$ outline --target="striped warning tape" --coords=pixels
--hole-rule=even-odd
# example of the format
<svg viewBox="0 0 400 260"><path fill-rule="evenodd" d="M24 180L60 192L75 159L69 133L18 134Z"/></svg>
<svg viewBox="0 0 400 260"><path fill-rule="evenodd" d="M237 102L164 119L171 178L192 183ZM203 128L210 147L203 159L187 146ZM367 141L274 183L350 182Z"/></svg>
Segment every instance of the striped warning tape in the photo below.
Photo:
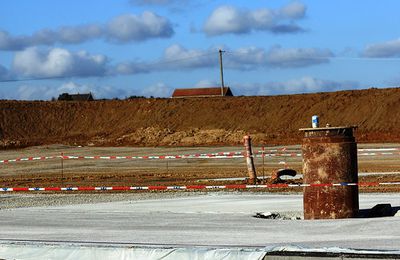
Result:
<svg viewBox="0 0 400 260"><path fill-rule="evenodd" d="M150 190L148 191L157 190L199 190L236 189L271 189L288 188L311 187L326 187L349 186L370 187L374 186L391 185L400 185L400 182L370 182L348 183L342 182L344 183L335 183L325 184L321 183L305 184L276 184L254 185L239 184L221 185L196 185L174 186L110 186L88 187L16 187L10 188L6 187L0 188L0 191L6 192L19 191L107 191L112 190L116 191L137 190Z"/></svg>
<svg viewBox="0 0 400 260"><path fill-rule="evenodd" d="M161 155L139 156L81 156L69 155L47 156L30 157L22 158L10 159L0 160L0 164L12 163L13 162L34 161L39 160L62 159L99 159L110 160L117 159L115 160L122 159L181 159L192 159L197 158L201 159L206 158L242 158L244 157L242 152L219 152L217 153L191 154L177 155Z"/></svg>
<svg viewBox="0 0 400 260"><path fill-rule="evenodd" d="M177 155L161 155L139 156L83 156L69 155L47 156L42 156L21 158L0 160L0 164L4 164L16 162L22 162L42 160L59 159L89 159L112 160L121 160L119 159L137 160L172 159L208 159L212 158L214 159L237 158L244 158L245 156L244 152L220 152L216 153L204 153ZM300 157L303 155L300 153L267 153L264 151L255 151L253 157L257 158L268 157ZM375 156L382 155L380 156L391 155L400 155L400 152L364 152L362 153L358 153L358 156ZM392 151L398 148L388 148L384 150L393 149L389 151ZM377 149L368 149L371 150L379 150ZM367 148L362 150L368 150Z"/></svg>
<svg viewBox="0 0 400 260"><path fill-rule="evenodd" d="M3 163L19 162L28 161L45 160L60 158L62 157L60 156L40 156L38 157L32 157L20 158L12 159L0 160L0 164Z"/></svg>

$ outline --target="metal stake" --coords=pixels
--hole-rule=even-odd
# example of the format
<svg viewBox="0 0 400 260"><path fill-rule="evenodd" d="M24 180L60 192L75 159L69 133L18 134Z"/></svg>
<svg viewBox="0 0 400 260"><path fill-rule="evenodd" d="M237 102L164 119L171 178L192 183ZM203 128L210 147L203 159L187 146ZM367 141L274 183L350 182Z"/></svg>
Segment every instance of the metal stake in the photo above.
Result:
<svg viewBox="0 0 400 260"><path fill-rule="evenodd" d="M265 176L264 171L264 161L265 155L264 154L265 148L266 147L262 146L262 168L263 180L265 180L265 177L264 174Z"/></svg>
<svg viewBox="0 0 400 260"><path fill-rule="evenodd" d="M61 153L61 183L63 187L64 183L64 175L63 164L64 166L63 161L64 154L62 151Z"/></svg>

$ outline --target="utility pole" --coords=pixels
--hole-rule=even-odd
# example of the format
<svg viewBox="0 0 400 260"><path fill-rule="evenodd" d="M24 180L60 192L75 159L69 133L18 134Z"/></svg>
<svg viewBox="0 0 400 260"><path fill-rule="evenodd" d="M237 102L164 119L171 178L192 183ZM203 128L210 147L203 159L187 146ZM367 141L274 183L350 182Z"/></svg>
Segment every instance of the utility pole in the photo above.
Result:
<svg viewBox="0 0 400 260"><path fill-rule="evenodd" d="M225 52L220 49L219 52L220 69L221 81L221 96L224 96L224 83L223 68L222 53Z"/></svg>

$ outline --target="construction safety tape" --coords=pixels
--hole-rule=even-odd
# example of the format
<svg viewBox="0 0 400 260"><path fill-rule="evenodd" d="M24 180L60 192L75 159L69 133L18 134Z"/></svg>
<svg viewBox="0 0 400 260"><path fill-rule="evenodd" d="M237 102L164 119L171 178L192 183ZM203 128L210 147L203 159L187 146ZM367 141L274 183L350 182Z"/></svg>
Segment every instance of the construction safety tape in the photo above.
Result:
<svg viewBox="0 0 400 260"><path fill-rule="evenodd" d="M139 190L137 191L145 190L143 191L166 190L208 190L231 189L276 189L289 188L312 187L327 187L350 186L368 187L377 186L400 185L400 182L369 182L349 183L344 182L340 183L335 183L325 184L321 183L303 184L276 184L254 185L239 184L219 185L196 185L174 186L109 186L87 187L17 187L6 187L0 188L0 191L6 192L27 191L108 191L112 190L116 191Z"/></svg>
<svg viewBox="0 0 400 260"><path fill-rule="evenodd" d="M83 156L69 155L47 156L42 156L21 158L0 160L0 164L4 164L16 162L24 162L41 160L60 159L89 159L112 160L118 160L122 159L135 160L177 159L210 159L243 158L245 157L244 152L219 152L217 153L189 154L179 155L161 155L139 156ZM266 153L262 151L256 151L253 157L257 158L268 157L300 157L303 155L300 153ZM400 155L400 152L364 152L362 153L358 153L358 156L375 156L382 155L380 156L391 155ZM390 151L393 151L398 148L385 148L384 151L391 149ZM361 149L364 150L378 150L376 149Z"/></svg>

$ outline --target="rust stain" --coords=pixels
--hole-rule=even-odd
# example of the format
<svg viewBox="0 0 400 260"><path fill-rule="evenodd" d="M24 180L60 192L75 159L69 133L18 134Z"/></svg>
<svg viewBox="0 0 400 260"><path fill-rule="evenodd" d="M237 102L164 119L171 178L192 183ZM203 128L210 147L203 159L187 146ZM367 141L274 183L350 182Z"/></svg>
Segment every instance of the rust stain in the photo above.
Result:
<svg viewBox="0 0 400 260"><path fill-rule="evenodd" d="M353 182L358 182L357 155L357 145L353 136L352 129L345 128L342 129L334 128L331 133L329 128L325 128L324 131L320 131L318 129L306 130L302 145L303 159L303 174L305 183L330 183ZM359 210L358 195L358 186L335 186L331 187L304 187L304 219L331 219L355 217Z"/></svg>

